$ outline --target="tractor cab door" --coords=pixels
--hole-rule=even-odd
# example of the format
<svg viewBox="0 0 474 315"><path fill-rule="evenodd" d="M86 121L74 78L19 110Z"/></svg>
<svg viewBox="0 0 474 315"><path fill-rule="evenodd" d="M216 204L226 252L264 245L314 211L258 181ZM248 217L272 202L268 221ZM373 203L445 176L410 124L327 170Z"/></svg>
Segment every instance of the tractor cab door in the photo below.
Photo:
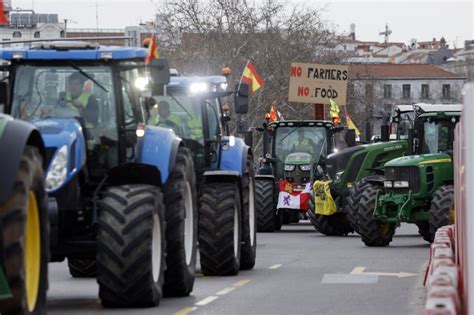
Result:
<svg viewBox="0 0 474 315"><path fill-rule="evenodd" d="M203 118L203 128L205 143L205 157L206 167L209 168L215 169L219 167L220 155L220 144L222 136L222 128L220 120L219 107L219 99L215 98L205 100L202 108Z"/></svg>

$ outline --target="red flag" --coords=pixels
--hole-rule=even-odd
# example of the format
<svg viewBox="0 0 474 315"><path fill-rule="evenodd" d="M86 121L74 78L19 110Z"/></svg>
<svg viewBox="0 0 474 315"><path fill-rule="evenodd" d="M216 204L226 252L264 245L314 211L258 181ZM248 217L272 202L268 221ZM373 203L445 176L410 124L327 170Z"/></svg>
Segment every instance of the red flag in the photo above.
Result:
<svg viewBox="0 0 474 315"><path fill-rule="evenodd" d="M145 62L146 64L150 64L155 58L159 58L159 53L157 47L156 37L155 34L153 34L149 43L148 50L148 52L145 58Z"/></svg>
<svg viewBox="0 0 474 315"><path fill-rule="evenodd" d="M5 15L4 2L3 0L0 0L0 25L10 24L7 16Z"/></svg>
<svg viewBox="0 0 474 315"><path fill-rule="evenodd" d="M278 113L276 109L274 104L273 103L271 108L270 115L270 121L272 121L273 122L278 120Z"/></svg>
<svg viewBox="0 0 474 315"><path fill-rule="evenodd" d="M248 84L250 88L250 92L253 93L260 88L264 86L264 82L258 74L252 64L249 61L246 66L243 72L241 79L242 82Z"/></svg>

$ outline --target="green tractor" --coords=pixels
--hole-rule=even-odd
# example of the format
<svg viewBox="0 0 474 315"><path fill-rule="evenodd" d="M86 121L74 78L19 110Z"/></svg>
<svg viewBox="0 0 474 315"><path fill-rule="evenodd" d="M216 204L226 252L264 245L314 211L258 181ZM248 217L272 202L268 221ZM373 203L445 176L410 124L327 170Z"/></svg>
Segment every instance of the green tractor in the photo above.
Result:
<svg viewBox="0 0 474 315"><path fill-rule="evenodd" d="M437 105L417 104L415 108L415 122L408 143L412 144L409 155L391 160L384 165L384 175L377 178L366 179L357 183L353 191L353 195L359 195L358 200L353 204L357 217L357 226L363 242L368 246L386 246L391 242L396 228L401 222L414 223L418 226L420 235L428 242L432 242L437 228L452 223L453 197L453 164L451 156L453 148L454 134L455 127L461 115L462 105Z"/></svg>
<svg viewBox="0 0 474 315"><path fill-rule="evenodd" d="M45 151L41 135L34 126L19 120L14 120L9 116L0 114L0 241L0 313L4 315L13 314L46 314L46 298L49 255L49 228L47 210L47 203L44 180L44 165Z"/></svg>
<svg viewBox="0 0 474 315"><path fill-rule="evenodd" d="M325 159L327 155L336 149L335 134L344 129L336 126L330 121L307 120L309 121L281 121L271 122L256 130L263 132L263 156L260 160L260 165L255 180L256 207L257 219L257 231L262 232L271 232L282 229L280 225L294 222L298 222L300 218L304 217L308 208L306 204L309 199L310 193L303 194L308 200L302 200L299 206L294 204L278 207L279 192L286 193L290 192L296 195L310 187L314 173L314 166L318 164L321 159Z"/></svg>
<svg viewBox="0 0 474 315"><path fill-rule="evenodd" d="M353 146L330 155L325 160L321 160L317 168L317 174L315 178L322 185L315 188L314 195L324 195L323 187L330 191L330 195L334 201L335 206L331 212L324 211L322 207L315 206L312 199L310 208L313 210L307 212L310 220L316 230L323 234L331 236L341 236L354 232L354 227L351 223L349 205L352 204L350 192L353 184L368 176L379 176L383 171L383 167L386 162L403 155L407 150L408 146L406 140L392 141L388 141L388 131L382 138L383 142Z"/></svg>

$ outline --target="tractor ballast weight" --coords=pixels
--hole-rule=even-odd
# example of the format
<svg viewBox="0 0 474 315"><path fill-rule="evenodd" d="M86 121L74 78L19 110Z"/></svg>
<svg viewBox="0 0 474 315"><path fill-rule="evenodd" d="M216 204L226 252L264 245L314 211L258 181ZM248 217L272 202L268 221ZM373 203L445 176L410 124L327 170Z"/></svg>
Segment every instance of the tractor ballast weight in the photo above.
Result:
<svg viewBox="0 0 474 315"><path fill-rule="evenodd" d="M101 302L106 307L141 307L158 305L162 294L179 296L188 295L193 289L196 254L197 216L194 169L191 153L182 140L169 129L145 125L147 114L140 83L145 75L154 79L157 90L165 90L163 85L169 82L169 65L165 59L157 59L149 65L144 65L145 49L133 48L105 47L81 42L52 42L35 44L31 47L0 50L0 58L11 62L3 70L9 72L9 96L5 110L15 117L30 121L38 128L45 145L46 187L49 197L48 210L51 227L50 239L51 261L62 261L67 257L71 275L78 277L97 277ZM171 212L175 220L164 220Z"/></svg>
<svg viewBox="0 0 474 315"><path fill-rule="evenodd" d="M49 248L48 217L44 184L44 168L45 150L39 131L31 124L0 114L0 171L1 175L0 181L0 314L21 314L32 312L36 314L46 314L46 296L48 276Z"/></svg>
<svg viewBox="0 0 474 315"><path fill-rule="evenodd" d="M363 242L368 246L387 246L391 241L397 225L402 222L413 223L418 226L420 235L427 241L432 242L436 231L439 227L452 223L453 199L453 171L452 152L454 137L454 129L461 115L461 105L433 105L421 104L415 106L415 118L413 138L413 149L414 155L397 158L385 163L383 175L377 180L360 182L355 189L361 191L361 199L358 204L358 226Z"/></svg>
<svg viewBox="0 0 474 315"><path fill-rule="evenodd" d="M202 274L215 276L228 275L236 275L240 269L252 269L255 263L256 253L256 237L253 156L252 150L242 139L229 134L228 123L231 119L228 110L223 108L224 103L233 102L236 114L246 113L248 109L248 86L244 84L235 86L235 90L230 87L225 76L173 76L164 96L156 97L158 113L162 105L169 106L171 114L168 123L192 150L197 181L197 189L199 201L199 220L198 237Z"/></svg>

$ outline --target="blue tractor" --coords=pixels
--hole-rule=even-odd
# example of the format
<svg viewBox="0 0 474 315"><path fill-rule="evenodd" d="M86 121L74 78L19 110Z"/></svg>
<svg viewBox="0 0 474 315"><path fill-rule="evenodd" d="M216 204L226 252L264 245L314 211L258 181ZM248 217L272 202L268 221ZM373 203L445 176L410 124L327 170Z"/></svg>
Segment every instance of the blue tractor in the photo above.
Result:
<svg viewBox="0 0 474 315"><path fill-rule="evenodd" d="M201 270L204 275L236 275L240 269L252 269L255 263L256 251L256 234L253 161L252 148L241 139L229 134L230 106L233 102L236 114L245 114L248 110L248 85L236 85L235 91L230 89L225 76L190 77L172 76L163 96L156 96L149 106L153 124L173 129L193 152L199 200L198 240L199 246Z"/></svg>
<svg viewBox="0 0 474 315"><path fill-rule="evenodd" d="M104 47L82 42L52 42L33 43L30 48L11 48L0 51L0 59L10 61L2 70L8 72L8 79L0 83L0 103L6 104L6 112L17 118L32 122L39 130L45 145L46 181L50 227L51 262L59 262L67 258L72 276L89 276L96 275L102 304L107 307L144 307L158 305L162 295L189 296L194 284L197 247L197 205L196 184L192 154L186 143L170 129L146 125L148 110L144 91L142 82L148 77L153 83L154 94L158 94L169 81L169 66L165 59L157 59L150 65L144 65L145 49L135 48Z"/></svg>

